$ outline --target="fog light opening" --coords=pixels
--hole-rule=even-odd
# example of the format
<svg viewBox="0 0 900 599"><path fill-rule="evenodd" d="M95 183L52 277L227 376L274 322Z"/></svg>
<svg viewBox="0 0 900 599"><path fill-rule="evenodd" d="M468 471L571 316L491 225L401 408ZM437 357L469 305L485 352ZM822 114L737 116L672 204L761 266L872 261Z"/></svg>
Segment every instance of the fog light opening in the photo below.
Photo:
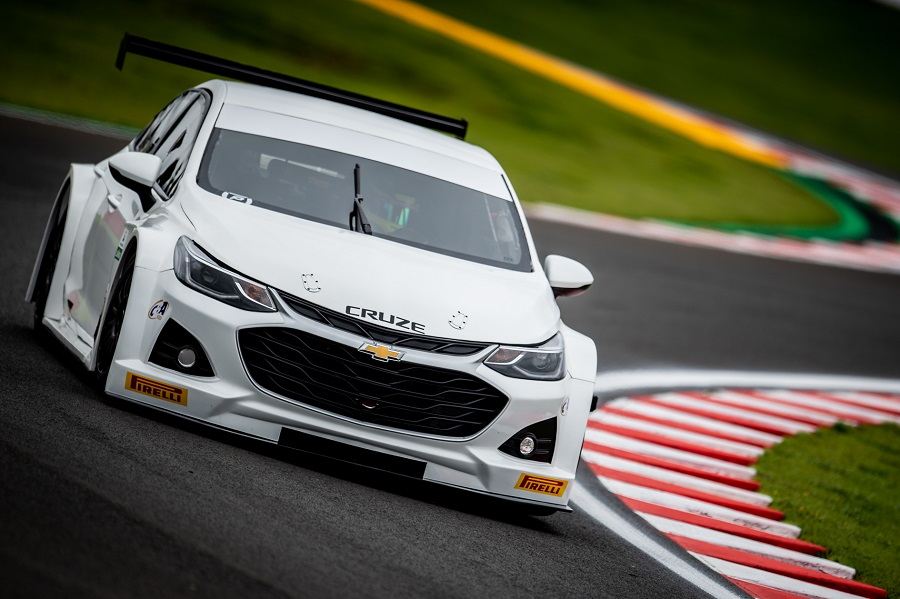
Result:
<svg viewBox="0 0 900 599"><path fill-rule="evenodd" d="M543 421L533 423L523 428L507 439L503 444L498 447L499 451L514 458L536 462L551 463L553 458L557 433L557 418L554 417Z"/></svg>
<svg viewBox="0 0 900 599"><path fill-rule="evenodd" d="M184 368L190 368L195 365L197 360L196 353L192 347L184 347L179 352L177 356L178 364Z"/></svg>
<svg viewBox="0 0 900 599"><path fill-rule="evenodd" d="M530 434L525 435L519 443L519 453L524 457L530 456L534 451L536 447L536 440L534 436Z"/></svg>

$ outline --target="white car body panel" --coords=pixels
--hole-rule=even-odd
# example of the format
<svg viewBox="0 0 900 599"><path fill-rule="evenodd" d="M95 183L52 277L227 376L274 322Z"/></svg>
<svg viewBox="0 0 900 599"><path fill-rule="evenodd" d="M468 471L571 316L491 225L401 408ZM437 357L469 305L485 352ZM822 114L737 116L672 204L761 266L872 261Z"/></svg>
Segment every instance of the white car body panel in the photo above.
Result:
<svg viewBox="0 0 900 599"><path fill-rule="evenodd" d="M209 106L177 188L166 202L157 189L155 205L145 214L135 193L109 175L107 164L71 166L68 212L41 322L92 370L98 365L95 332L104 327L123 255L136 252L130 294L105 386L108 394L274 443L288 430L425 464L423 479L542 507L565 509L568 499L567 482L573 480L591 404L596 370L596 350L591 340L565 326L536 253L521 207L499 164L482 149L414 125L334 103L243 84L212 81L198 87L210 92ZM522 222L532 270L523 272L466 260L229 200L202 189L197 183L203 152L215 126L323 147L411 170L510 201ZM303 333L354 352L372 340L301 315L287 304L284 293L380 329L484 345L472 355L451 355L404 347L401 363L459 373L499 392L509 400L482 428L463 437L388 426L332 411L270 390L253 378L240 344L241 331L269 328ZM222 302L181 283L173 269L173 250L184 235L229 269L269 287L278 309L273 312L248 311ZM559 333L564 341L565 370L561 379L543 381L509 377L482 363L500 346L538 346ZM199 375L150 360L169 322L179 323L211 363L213 375ZM542 462L503 452L498 447L532 425L554 421L552 461ZM183 404L136 390L134 375L183 390ZM527 476L543 477L565 490L556 494L516 487ZM31 300L50 229L48 225L26 299ZM414 332L390 316L419 324ZM347 197L348 215L354 198Z"/></svg>
<svg viewBox="0 0 900 599"><path fill-rule="evenodd" d="M475 263L317 223L227 200L199 190L204 197L191 197L183 202L184 211L197 226L195 241L223 262L241 273L250 273L261 282L341 313L349 306L361 307L399 316L425 325L424 334L463 340L490 341L530 345L545 341L555 334L560 313L545 279L539 272L522 273ZM470 317L464 330L453 329L448 320L457 310ZM314 274L321 290L311 294L303 286L303 274ZM325 252L321 248L341 248ZM523 321L530 322L528 327L520 326Z"/></svg>

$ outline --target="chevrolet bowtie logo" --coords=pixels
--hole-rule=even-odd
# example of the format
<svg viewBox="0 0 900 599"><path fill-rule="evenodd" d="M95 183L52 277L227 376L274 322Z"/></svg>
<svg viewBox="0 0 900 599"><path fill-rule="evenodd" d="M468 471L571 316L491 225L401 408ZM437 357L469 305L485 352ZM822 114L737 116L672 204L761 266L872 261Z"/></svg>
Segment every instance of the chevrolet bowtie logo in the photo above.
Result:
<svg viewBox="0 0 900 599"><path fill-rule="evenodd" d="M387 346L378 344L364 343L359 347L359 351L370 354L375 360L383 361L400 360L404 354L404 352L396 351Z"/></svg>

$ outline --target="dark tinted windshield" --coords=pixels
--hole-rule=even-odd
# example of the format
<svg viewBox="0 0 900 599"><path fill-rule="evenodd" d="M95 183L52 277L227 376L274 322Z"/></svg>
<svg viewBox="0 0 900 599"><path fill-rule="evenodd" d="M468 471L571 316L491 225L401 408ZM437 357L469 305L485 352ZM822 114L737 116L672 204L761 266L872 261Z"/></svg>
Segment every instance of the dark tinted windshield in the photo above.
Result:
<svg viewBox="0 0 900 599"><path fill-rule="evenodd" d="M373 235L428 250L518 271L531 271L523 228L512 202L418 173L371 160L311 146L216 128L206 151L197 182L205 189L232 200L347 229L354 198L354 166L360 164L362 205Z"/></svg>

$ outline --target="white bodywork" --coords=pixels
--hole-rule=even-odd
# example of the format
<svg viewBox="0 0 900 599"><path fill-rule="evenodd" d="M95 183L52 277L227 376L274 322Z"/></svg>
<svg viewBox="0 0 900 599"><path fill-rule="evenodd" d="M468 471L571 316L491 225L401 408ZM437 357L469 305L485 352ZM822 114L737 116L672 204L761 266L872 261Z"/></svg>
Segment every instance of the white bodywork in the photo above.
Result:
<svg viewBox="0 0 900 599"><path fill-rule="evenodd" d="M524 474L565 482L573 480L592 399L596 367L594 342L564 325L513 190L498 162L482 149L414 125L335 103L244 84L212 81L201 86L208 100L197 135L174 192L167 199L157 189L148 204L124 183L107 161L94 165L72 165L67 182L68 211L42 322L92 370L96 364L97 338L123 253L136 252L130 297L105 388L106 393L276 443L285 428L387 454L425 462L423 479L546 507L565 508L569 489L557 495L516 488ZM215 195L197 184L201 161L214 127L299 142L398 166L512 202L525 228L530 273L495 267L268 210ZM488 345L473 355L451 356L406 348L402 361L463 372L489 384L509 398L505 408L481 431L463 438L449 438L361 422L263 390L249 376L238 342L238 330L266 325L290 328L356 349L369 340L300 315L285 303L282 293L391 329L403 330L374 317L374 313L398 315L419 324L418 334ZM173 247L184 235L229 268L274 290L277 312L255 312L233 307L184 285L173 272ZM541 381L507 377L482 363L501 345L538 346L560 332L565 344L565 375L561 380ZM161 330L173 318L197 339L215 371L214 376L193 376L148 361ZM556 417L556 434L552 462L543 463L503 453L497 448L524 427ZM185 389L184 405L135 392L126 385L129 373ZM153 177L151 161L133 160L134 141L111 161L126 170L131 162L141 177ZM27 300L31 298L51 226L47 228ZM586 285L577 268L567 268L560 276L575 276L570 285Z"/></svg>

